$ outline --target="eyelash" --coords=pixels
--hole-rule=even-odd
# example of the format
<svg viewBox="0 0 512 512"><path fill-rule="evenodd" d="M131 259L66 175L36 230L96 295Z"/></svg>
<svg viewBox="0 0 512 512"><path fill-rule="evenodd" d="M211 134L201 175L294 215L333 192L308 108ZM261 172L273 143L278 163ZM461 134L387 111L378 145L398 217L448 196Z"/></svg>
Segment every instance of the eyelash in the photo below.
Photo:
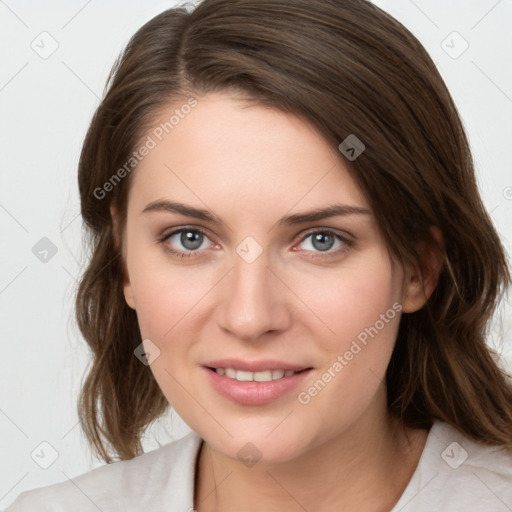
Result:
<svg viewBox="0 0 512 512"><path fill-rule="evenodd" d="M300 239L299 243L303 242L312 235L320 233L333 236L343 243L344 245L331 252L314 251L318 254L308 257L312 258L321 258L325 259L331 257L337 256L345 251L353 245L353 241L328 228L318 228L308 232ZM192 227L182 227L171 232L158 239L159 243L163 244L165 251L180 259L185 258L196 258L201 251L199 250L192 251L190 250L186 251L176 250L166 243L168 239L177 234L188 231L197 233L207 238L209 238L207 233L200 228Z"/></svg>

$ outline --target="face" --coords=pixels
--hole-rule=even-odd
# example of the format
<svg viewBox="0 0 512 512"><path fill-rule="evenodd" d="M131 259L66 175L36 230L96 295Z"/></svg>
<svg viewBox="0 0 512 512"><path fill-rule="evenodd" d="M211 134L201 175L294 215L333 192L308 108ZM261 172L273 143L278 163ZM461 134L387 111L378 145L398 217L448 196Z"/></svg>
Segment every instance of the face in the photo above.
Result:
<svg viewBox="0 0 512 512"><path fill-rule="evenodd" d="M309 125L297 117L259 105L249 105L224 93L199 97L197 106L143 158L134 174L129 194L126 226L123 236L123 252L126 268L124 291L127 303L135 309L143 338L150 354L158 354L149 367L173 409L215 450L234 459L255 448L266 462L291 460L354 427L365 413L381 414L383 381L397 333L401 308L408 299L403 270L392 264L369 205L344 166L342 157ZM161 120L170 119L176 104L161 112ZM305 215L331 207L331 214Z"/></svg>

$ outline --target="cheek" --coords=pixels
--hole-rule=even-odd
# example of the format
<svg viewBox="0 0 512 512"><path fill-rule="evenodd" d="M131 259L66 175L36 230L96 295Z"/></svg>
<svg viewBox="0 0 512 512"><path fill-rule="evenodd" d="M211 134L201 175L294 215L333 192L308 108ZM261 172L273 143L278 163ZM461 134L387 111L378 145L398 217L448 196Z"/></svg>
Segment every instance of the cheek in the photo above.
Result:
<svg viewBox="0 0 512 512"><path fill-rule="evenodd" d="M212 272L203 271L197 267L192 272L190 267L186 265L180 266L172 263L164 251L146 251L133 249L128 267L133 296L134 294L137 315L142 336L153 340L159 345L165 345L180 324L198 311L198 306L202 298L215 282Z"/></svg>
<svg viewBox="0 0 512 512"><path fill-rule="evenodd" d="M134 252L130 272L130 278L136 305L136 312L142 339L149 339L158 349L159 355L151 364L151 370L159 386L170 404L180 415L190 421L190 396L184 389L193 389L189 381L189 370L187 366L192 360L190 351L198 337L199 323L199 316L204 317L201 313L203 304L202 299L215 282L212 277L212 272L199 271L190 271L191 267L173 265L168 262L165 255L149 262L145 254ZM193 391L195 397L198 391Z"/></svg>
<svg viewBox="0 0 512 512"><path fill-rule="evenodd" d="M401 298L399 276L392 271L389 261L379 250L367 253L364 258L356 259L329 273L305 274L299 279L295 279L297 295L301 297L311 313L315 313L317 319L315 323L313 314L308 315L313 319L306 324L318 334L314 337L326 353L335 354L348 350L352 340L359 338L363 341L369 329L374 334L373 326L377 325L379 344L393 344L399 319L397 312ZM318 335L322 329L322 336Z"/></svg>
<svg viewBox="0 0 512 512"><path fill-rule="evenodd" d="M400 320L401 304L399 275L392 272L389 261L377 253L367 260L345 267L321 289L310 287L308 299L311 310L319 312L319 316L325 325L322 329L323 336L316 336L317 346L322 352L322 364L314 379L301 390L297 400L309 411L313 410L325 419L325 427L336 431L341 423L350 422L367 408L384 381L386 371L394 346ZM305 289L309 283L303 283Z"/></svg>

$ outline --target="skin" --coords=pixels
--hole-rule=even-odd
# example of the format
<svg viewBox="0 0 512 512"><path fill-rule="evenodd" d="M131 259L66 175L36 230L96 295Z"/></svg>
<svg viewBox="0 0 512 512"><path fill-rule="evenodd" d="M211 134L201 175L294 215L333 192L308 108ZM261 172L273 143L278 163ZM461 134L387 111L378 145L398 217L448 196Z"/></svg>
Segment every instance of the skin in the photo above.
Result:
<svg viewBox="0 0 512 512"><path fill-rule="evenodd" d="M415 471L428 431L404 429L387 413L384 377L398 332L399 313L307 404L300 404L296 395L314 384L366 327L371 326L397 302L406 313L418 310L434 289L436 277L392 263L369 204L350 176L339 152L331 147L310 124L295 116L247 102L225 92L199 97L197 106L140 163L133 176L122 243L125 272L124 292L127 303L136 311L143 339L150 339L161 351L150 368L171 406L205 441L198 457L194 506L199 512L244 510L387 511L395 504ZM252 360L272 358L313 368L302 386L270 403L258 406L237 404L219 395L208 383L202 365L209 360L227 357ZM286 227L277 223L283 216L323 208L336 202L368 209L368 213L338 216ZM142 212L148 204L160 200L177 201L212 212L223 221L219 225L168 211ZM178 228L201 229L207 233L199 249L191 250L180 241L180 233L162 242L163 237ZM264 251L250 264L235 249L250 235ZM321 251L309 235L329 229L349 240L350 244L333 237L331 248ZM237 458L237 452L249 441L260 451L261 459L250 468ZM183 259L166 251L166 246L193 256ZM158 114L165 121L177 106L173 104Z"/></svg>

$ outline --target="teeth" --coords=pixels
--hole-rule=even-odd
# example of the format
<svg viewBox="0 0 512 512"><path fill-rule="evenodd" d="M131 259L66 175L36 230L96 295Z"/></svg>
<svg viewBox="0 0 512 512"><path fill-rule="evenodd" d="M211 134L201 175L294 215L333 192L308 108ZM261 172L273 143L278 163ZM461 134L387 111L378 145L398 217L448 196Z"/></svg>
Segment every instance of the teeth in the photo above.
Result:
<svg viewBox="0 0 512 512"><path fill-rule="evenodd" d="M247 371L230 368L217 368L215 370L217 374L225 376L229 378L244 382L256 381L257 382L268 382L290 376L298 372L291 370L268 370L256 372Z"/></svg>
<svg viewBox="0 0 512 512"><path fill-rule="evenodd" d="M235 379L241 381L253 381L254 379L254 374L253 372L238 370L237 369Z"/></svg>

